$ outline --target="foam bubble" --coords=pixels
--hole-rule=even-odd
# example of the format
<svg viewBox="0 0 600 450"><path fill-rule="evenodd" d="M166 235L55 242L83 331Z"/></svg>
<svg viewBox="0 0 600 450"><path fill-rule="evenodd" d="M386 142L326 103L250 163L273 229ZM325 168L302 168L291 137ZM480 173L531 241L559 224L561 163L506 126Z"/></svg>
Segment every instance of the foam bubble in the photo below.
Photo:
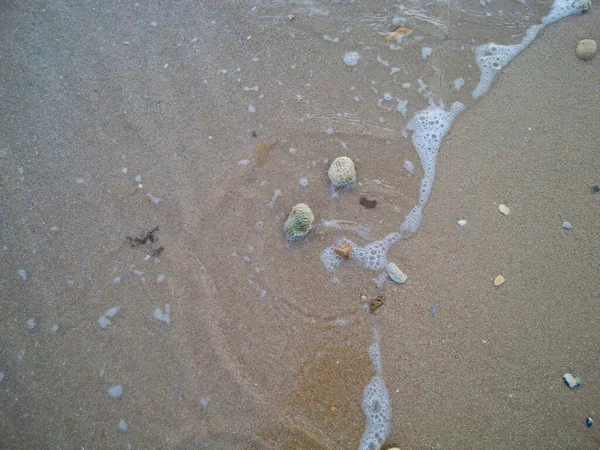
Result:
<svg viewBox="0 0 600 450"><path fill-rule="evenodd" d="M533 25L527 30L525 35L519 44L509 45L501 45L493 43L485 44L474 48L476 62L480 70L480 80L476 88L473 90L472 95L475 100L479 98L487 92L502 69L516 56L530 44L544 27L572 14L580 14L585 8L585 3L580 0L555 0L555 1L548 15L543 17L541 23Z"/></svg>
<svg viewBox="0 0 600 450"><path fill-rule="evenodd" d="M358 64L360 58L360 54L356 51L349 51L344 54L343 59L345 64L349 66L354 66Z"/></svg>
<svg viewBox="0 0 600 450"><path fill-rule="evenodd" d="M119 424L119 429L123 431L127 431L128 427L128 425L124 419L120 419Z"/></svg>
<svg viewBox="0 0 600 450"><path fill-rule="evenodd" d="M387 264L387 253L392 245L402 239L402 235L398 233L391 233L383 239L379 241L373 242L363 247L347 239L342 239L324 250L321 255L321 261L327 270L333 272L341 263L343 259L335 253L334 248L347 244L351 246L352 250L350 254L350 259L354 260L360 264L366 269L375 271L383 269Z"/></svg>
<svg viewBox="0 0 600 450"><path fill-rule="evenodd" d="M153 317L160 321L165 322L163 323L169 324L171 323L170 316L170 304L166 304L165 307L165 312L163 313L160 307L156 307L153 314Z"/></svg>
<svg viewBox="0 0 600 450"><path fill-rule="evenodd" d="M420 200L419 202L422 207L427 203L433 184L438 150L443 138L447 133L453 121L464 109L464 105L456 101L447 113L441 106L432 105L415 115L407 125L403 133L406 137L406 130L413 131L412 138L413 145L420 159L424 174L421 184Z"/></svg>
<svg viewBox="0 0 600 450"><path fill-rule="evenodd" d="M363 392L363 401L362 406L366 421L365 429L359 446L359 450L376 450L381 448L388 436L390 429L391 415L392 411L388 392L381 374L382 370L380 350L380 340L378 331L374 328L374 342L369 348L369 355L373 364L376 374L365 388Z"/></svg>
<svg viewBox="0 0 600 450"><path fill-rule="evenodd" d="M108 394L113 398L120 398L123 394L123 387L119 385L114 385L108 389Z"/></svg>
<svg viewBox="0 0 600 450"><path fill-rule="evenodd" d="M111 308L98 320L98 324L103 328L107 328L113 323L110 319L114 317L118 312L120 308L116 306Z"/></svg>

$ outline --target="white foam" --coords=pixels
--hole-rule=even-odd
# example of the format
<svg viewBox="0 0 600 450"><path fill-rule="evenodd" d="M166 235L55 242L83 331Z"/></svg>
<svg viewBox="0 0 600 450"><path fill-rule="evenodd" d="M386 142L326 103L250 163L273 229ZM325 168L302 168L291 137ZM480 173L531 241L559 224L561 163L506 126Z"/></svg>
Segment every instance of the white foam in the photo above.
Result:
<svg viewBox="0 0 600 450"><path fill-rule="evenodd" d="M356 51L349 51L344 54L343 59L345 64L349 66L354 66L358 64L360 58L360 54Z"/></svg>
<svg viewBox="0 0 600 450"><path fill-rule="evenodd" d="M438 150L443 138L447 133L453 121L464 109L463 103L455 102L447 113L442 106L432 105L414 116L402 132L406 137L406 131L413 131L412 138L412 143L420 159L424 174L421 184L419 204L422 208L427 202L431 192L435 175L435 169Z"/></svg>
<svg viewBox="0 0 600 450"><path fill-rule="evenodd" d="M414 175L414 166L412 162L408 160L405 160L403 166L409 173L410 175Z"/></svg>
<svg viewBox="0 0 600 450"><path fill-rule="evenodd" d="M171 323L170 316L170 304L165 304L165 310L164 314L160 308L161 307L156 307L153 314L153 317L165 323L169 324Z"/></svg>
<svg viewBox="0 0 600 450"><path fill-rule="evenodd" d="M25 269L19 269L17 272L20 277L24 280L28 279L27 278L27 275Z"/></svg>
<svg viewBox="0 0 600 450"><path fill-rule="evenodd" d="M270 203L269 201L269 206L272 207L274 207L275 202L278 198L282 196L282 193L280 189L277 189L273 191L275 192L274 193Z"/></svg>
<svg viewBox="0 0 600 450"><path fill-rule="evenodd" d="M533 25L527 30L525 35L519 44L505 45L490 43L473 48L475 54L476 62L480 70L480 81L472 93L473 98L477 99L487 92L502 69L516 56L530 44L544 27L572 14L578 14L582 12L583 5L582 2L575 0L555 0L551 10L548 15L543 17L541 23Z"/></svg>
<svg viewBox="0 0 600 450"><path fill-rule="evenodd" d="M123 394L123 387L119 385L114 385L108 389L108 394L113 398L120 398Z"/></svg>
<svg viewBox="0 0 600 450"><path fill-rule="evenodd" d="M422 50L422 59L426 60L430 55L431 57L432 52L432 48L428 47L423 47Z"/></svg>
<svg viewBox="0 0 600 450"><path fill-rule="evenodd" d="M27 326L29 330L33 330L36 326L36 322L35 319L31 318L27 320Z"/></svg>
<svg viewBox="0 0 600 450"><path fill-rule="evenodd" d="M120 419L119 424L119 429L123 431L127 431L128 427L128 425L124 419Z"/></svg>
<svg viewBox="0 0 600 450"><path fill-rule="evenodd" d="M105 329L113 323L110 319L114 317L118 312L120 308L116 306L111 308L98 320L98 323L101 327Z"/></svg>
<svg viewBox="0 0 600 450"><path fill-rule="evenodd" d="M376 374L365 388L363 392L363 401L362 405L366 420L365 429L359 446L359 450L379 450L386 440L390 430L391 415L392 411L388 392L382 377L382 369L379 336L377 329L374 329L374 342L369 348L369 355L373 364Z"/></svg>
<svg viewBox="0 0 600 450"><path fill-rule="evenodd" d="M405 119L407 112L407 108L408 100L400 100L402 99L398 100L397 108L396 108L403 116Z"/></svg>
<svg viewBox="0 0 600 450"><path fill-rule="evenodd" d="M465 80L461 78L458 78L453 81L454 90L459 91L462 86L464 86L465 82Z"/></svg>
<svg viewBox="0 0 600 450"><path fill-rule="evenodd" d="M362 265L366 269L375 271L383 269L387 264L387 253L392 245L402 239L402 235L398 233L391 233L383 239L379 241L373 242L363 247L347 239L342 239L324 250L321 255L321 262L328 271L333 272L344 260L334 252L334 248L347 244L351 246L350 258Z"/></svg>
<svg viewBox="0 0 600 450"><path fill-rule="evenodd" d="M300 178L298 183L299 183L300 186L304 187L308 186L308 178L304 176Z"/></svg>

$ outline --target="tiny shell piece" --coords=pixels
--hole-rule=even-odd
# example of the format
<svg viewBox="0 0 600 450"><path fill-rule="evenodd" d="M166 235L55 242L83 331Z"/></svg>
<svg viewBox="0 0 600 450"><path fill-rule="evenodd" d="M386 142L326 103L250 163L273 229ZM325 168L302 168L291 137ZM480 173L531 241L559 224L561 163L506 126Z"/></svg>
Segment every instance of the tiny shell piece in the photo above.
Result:
<svg viewBox="0 0 600 450"><path fill-rule="evenodd" d="M348 243L346 243L341 247L334 247L334 252L339 256L346 260L348 259L352 248Z"/></svg>
<svg viewBox="0 0 600 450"><path fill-rule="evenodd" d="M402 284L407 280L407 275L406 275L393 263L388 263L386 269L389 276L393 281L397 283Z"/></svg>
<svg viewBox="0 0 600 450"><path fill-rule="evenodd" d="M499 286L500 286L506 281L504 277L500 275L496 277L495 277L494 281L494 285L498 287Z"/></svg>
<svg viewBox="0 0 600 450"><path fill-rule="evenodd" d="M409 28L405 27L399 27L393 32L388 33L384 38L388 41L394 41L397 37L402 36L404 36L409 34L413 31Z"/></svg>
<svg viewBox="0 0 600 450"><path fill-rule="evenodd" d="M567 385L572 389L581 386L581 380L578 378L569 373L565 373L562 378Z"/></svg>
<svg viewBox="0 0 600 450"><path fill-rule="evenodd" d="M572 229L572 224L567 221L566 221L561 224L561 225L563 229L570 230Z"/></svg>
<svg viewBox="0 0 600 450"><path fill-rule="evenodd" d="M500 212L505 215L509 215L510 213L510 208L503 204L501 204L498 209L499 209Z"/></svg>

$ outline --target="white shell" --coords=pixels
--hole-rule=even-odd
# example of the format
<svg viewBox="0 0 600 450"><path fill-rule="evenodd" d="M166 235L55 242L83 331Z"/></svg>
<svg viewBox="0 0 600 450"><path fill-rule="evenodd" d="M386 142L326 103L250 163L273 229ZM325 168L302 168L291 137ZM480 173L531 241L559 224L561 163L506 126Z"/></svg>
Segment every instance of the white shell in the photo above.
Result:
<svg viewBox="0 0 600 450"><path fill-rule="evenodd" d="M388 263L386 267L387 273L392 280L397 283L402 284L407 281L407 275L406 275L393 263Z"/></svg>
<svg viewBox="0 0 600 450"><path fill-rule="evenodd" d="M510 213L510 208L503 204L501 204L498 209L499 209L500 212L505 215L509 215Z"/></svg>
<svg viewBox="0 0 600 450"><path fill-rule="evenodd" d="M564 381L571 389L577 387L581 386L581 380L578 378L569 373L565 373L562 377Z"/></svg>

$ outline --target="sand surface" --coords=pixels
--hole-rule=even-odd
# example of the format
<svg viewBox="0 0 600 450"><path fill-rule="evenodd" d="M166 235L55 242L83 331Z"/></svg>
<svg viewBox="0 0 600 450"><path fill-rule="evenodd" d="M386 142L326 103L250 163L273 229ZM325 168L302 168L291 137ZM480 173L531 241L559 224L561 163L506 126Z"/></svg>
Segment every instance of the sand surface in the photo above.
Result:
<svg viewBox="0 0 600 450"><path fill-rule="evenodd" d="M469 96L479 77L476 66L465 72L465 87L457 93L450 86L460 72L461 59L448 57L470 36L465 26L483 43L489 40L482 13L440 35L423 25L443 75L425 67L420 75L445 102L462 101L468 105L441 145L433 191L418 233L399 242L387 255L410 277L405 285L374 286L378 275L349 260L332 275L319 263L322 250L344 236L362 244L396 231L417 200L422 171L410 142L401 133L406 121L392 103L389 110L376 107L384 92L403 81L389 78L390 68L379 63L364 71L344 67L341 55L372 36L396 7L363 2L350 6L268 3L274 13L251 15L243 2L145 6L106 1L98 10L82 4L24 2L2 6L0 138L2 249L0 261L0 448L141 448L356 449L366 424L361 405L363 389L374 374L367 351L376 328L381 335L383 374L394 414L385 448L595 448L600 446L600 336L599 330L600 196L591 189L600 183L599 58L582 63L573 52L580 38L600 39L600 17L595 9L551 25L505 69L489 92L475 104ZM281 229L292 205L306 202L315 210L316 225L307 241L287 245ZM359 185L332 198L325 175L331 161L344 154L356 162ZM499 39L517 36L541 14L532 13L500 31ZM408 118L428 103L414 86L402 94L409 102ZM365 311L363 299L385 294L385 304L373 314ZM334 42L319 37L347 26L359 31ZM560 379L568 371L581 378L583 386L570 391ZM421 45L407 40L407 57L421 65ZM256 161L255 145L276 141L264 161ZM393 61L381 50L364 50L362 63L377 56ZM359 205L361 195L378 201L374 210ZM152 238L133 246L128 238L142 238L157 226ZM109 387L123 386L122 398L110 398ZM402 165L408 158L416 167L412 177ZM512 209L507 217L497 211L501 202ZM339 229L324 226L324 220L339 220ZM497 274L507 279L501 287L492 285ZM593 428L585 428L586 415L596 420Z"/></svg>

